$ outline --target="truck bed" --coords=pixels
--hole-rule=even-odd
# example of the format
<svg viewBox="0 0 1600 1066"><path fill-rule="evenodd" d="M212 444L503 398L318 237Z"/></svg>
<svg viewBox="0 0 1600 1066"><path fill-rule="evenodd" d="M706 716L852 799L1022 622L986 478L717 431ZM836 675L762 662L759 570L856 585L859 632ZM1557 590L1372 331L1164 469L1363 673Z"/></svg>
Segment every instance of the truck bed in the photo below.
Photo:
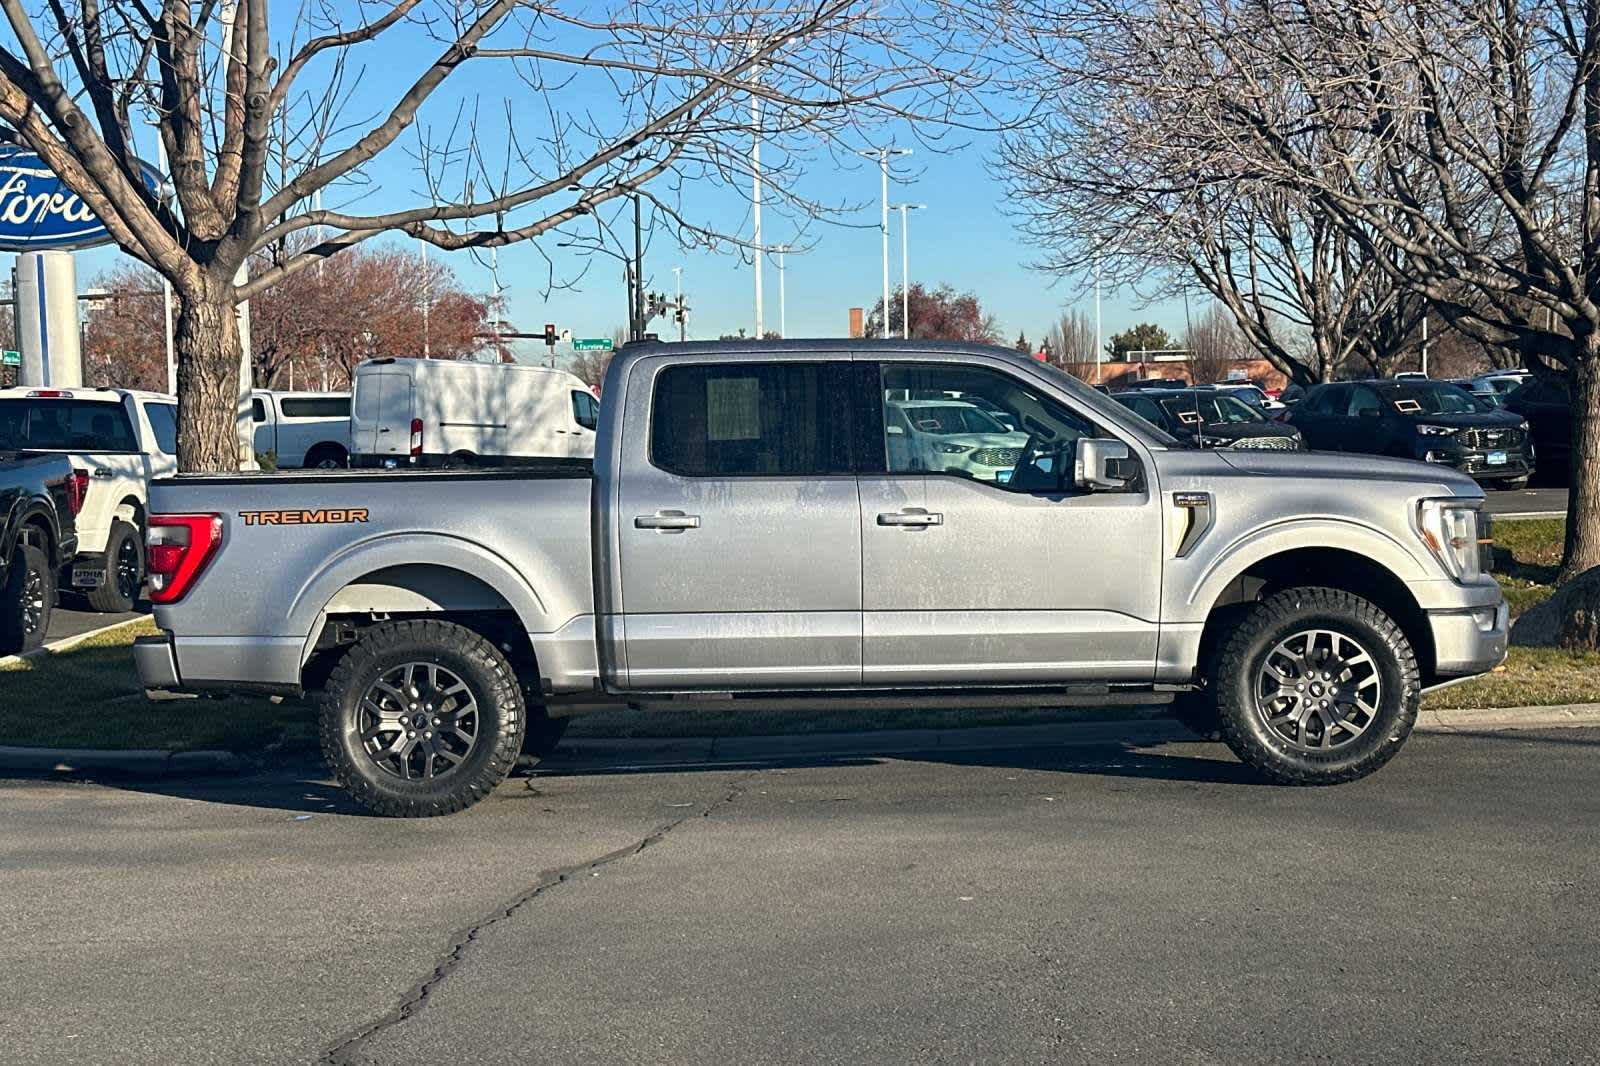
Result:
<svg viewBox="0 0 1600 1066"><path fill-rule="evenodd" d="M494 470L374 470L182 475L156 480L151 487L151 514L159 515L218 515L223 523L220 546L180 601L153 609L158 626L183 635L176 643L177 670L186 684L230 679L258 687L291 686L329 621L344 613L404 616L412 612L507 610L520 618L544 665L576 686L592 684L594 666L594 596L590 516L592 477L587 460L563 460ZM151 537L163 535L157 518Z"/></svg>

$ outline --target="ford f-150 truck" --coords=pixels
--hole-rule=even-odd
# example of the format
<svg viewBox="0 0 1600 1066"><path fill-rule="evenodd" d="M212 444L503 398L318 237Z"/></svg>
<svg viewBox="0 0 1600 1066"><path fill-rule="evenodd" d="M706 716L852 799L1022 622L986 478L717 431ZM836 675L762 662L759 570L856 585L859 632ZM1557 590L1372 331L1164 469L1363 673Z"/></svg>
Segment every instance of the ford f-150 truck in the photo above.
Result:
<svg viewBox="0 0 1600 1066"><path fill-rule="evenodd" d="M0 451L0 656L33 650L44 642L56 596L56 574L64 560L72 558L77 542L74 518L82 504L88 479L87 472L76 471L64 456Z"/></svg>
<svg viewBox="0 0 1600 1066"><path fill-rule="evenodd" d="M1466 475L1401 459L1191 448L1057 369L996 348L920 342L744 342L628 345L605 377L595 457L518 470L363 472L168 477L152 486L148 562L158 635L136 645L137 668L149 690L247 690L318 695L323 746L333 772L362 804L383 814L417 816L459 811L495 788L522 752L551 748L572 709L619 703L651 708L813 706L823 701L902 706L1172 702L1184 721L1218 731L1243 761L1270 780L1307 785L1351 781L1383 765L1409 737L1423 688L1490 670L1505 657L1508 613L1487 562L1482 492ZM948 398L991 412L1018 435L1002 447L975 437L911 448L897 411Z"/></svg>

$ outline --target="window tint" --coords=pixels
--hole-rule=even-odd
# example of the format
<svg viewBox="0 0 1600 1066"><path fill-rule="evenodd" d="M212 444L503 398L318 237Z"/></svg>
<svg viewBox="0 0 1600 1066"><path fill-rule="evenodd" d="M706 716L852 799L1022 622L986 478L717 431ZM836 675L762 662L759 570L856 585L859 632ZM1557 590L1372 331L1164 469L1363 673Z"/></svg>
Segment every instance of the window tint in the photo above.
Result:
<svg viewBox="0 0 1600 1066"><path fill-rule="evenodd" d="M137 448L127 412L121 403L25 398L0 400L0 449L30 449L96 452L134 452Z"/></svg>
<svg viewBox="0 0 1600 1066"><path fill-rule="evenodd" d="M1440 414L1481 413L1491 410L1490 406L1457 385L1446 383L1408 384L1392 387L1388 392L1388 397L1398 410L1410 414Z"/></svg>
<svg viewBox="0 0 1600 1066"><path fill-rule="evenodd" d="M1302 407L1309 412L1321 414L1333 414L1336 410L1342 413L1345 400L1345 389L1340 386L1321 386L1313 389L1302 402Z"/></svg>
<svg viewBox="0 0 1600 1066"><path fill-rule="evenodd" d="M1365 411L1381 413L1381 404L1377 395L1372 389L1364 387L1355 387L1350 390L1350 399L1345 413L1352 417L1359 417Z"/></svg>
<svg viewBox="0 0 1600 1066"><path fill-rule="evenodd" d="M351 399L346 396L284 398L280 400L281 411L285 417L320 417L343 418L350 416Z"/></svg>
<svg viewBox="0 0 1600 1066"><path fill-rule="evenodd" d="M169 455L175 455L177 451L177 417L175 404L145 403L143 407L152 429L158 450Z"/></svg>
<svg viewBox="0 0 1600 1066"><path fill-rule="evenodd" d="M598 404L593 395L585 391L574 390L571 394L574 420L582 427L591 431L596 429L598 420Z"/></svg>
<svg viewBox="0 0 1600 1066"><path fill-rule="evenodd" d="M656 380L651 419L651 459L658 468L685 476L718 477L846 474L851 471L849 396L846 387L848 364L765 363L676 366L664 370Z"/></svg>
<svg viewBox="0 0 1600 1066"><path fill-rule="evenodd" d="M251 406L252 416L253 421L259 423L264 423L267 419L264 401L260 398L253 398Z"/></svg>
<svg viewBox="0 0 1600 1066"><path fill-rule="evenodd" d="M1071 461L1073 444L1080 438L1095 435L1094 425L1018 380L994 370L959 365L885 364L881 373L885 469L890 473L924 471L959 476L1025 491L1055 488L1060 476L1056 464Z"/></svg>

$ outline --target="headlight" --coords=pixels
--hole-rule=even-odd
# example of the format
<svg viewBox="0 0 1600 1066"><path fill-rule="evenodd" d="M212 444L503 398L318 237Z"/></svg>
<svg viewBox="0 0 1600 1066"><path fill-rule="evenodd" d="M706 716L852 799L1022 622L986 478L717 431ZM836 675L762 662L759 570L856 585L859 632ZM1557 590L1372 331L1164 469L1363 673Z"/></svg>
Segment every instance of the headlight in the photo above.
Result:
<svg viewBox="0 0 1600 1066"><path fill-rule="evenodd" d="M1489 518L1481 513L1482 500L1435 499L1421 501L1418 513L1418 530L1423 541L1453 579L1462 584L1475 583L1489 568L1490 549Z"/></svg>
<svg viewBox="0 0 1600 1066"><path fill-rule="evenodd" d="M949 454L962 454L971 451L974 445L964 444L940 442L936 446L937 450L942 453Z"/></svg>
<svg viewBox="0 0 1600 1066"><path fill-rule="evenodd" d="M1451 427L1426 424L1420 424L1416 426L1416 430L1420 435L1427 436L1447 436L1453 434L1457 431L1455 427Z"/></svg>

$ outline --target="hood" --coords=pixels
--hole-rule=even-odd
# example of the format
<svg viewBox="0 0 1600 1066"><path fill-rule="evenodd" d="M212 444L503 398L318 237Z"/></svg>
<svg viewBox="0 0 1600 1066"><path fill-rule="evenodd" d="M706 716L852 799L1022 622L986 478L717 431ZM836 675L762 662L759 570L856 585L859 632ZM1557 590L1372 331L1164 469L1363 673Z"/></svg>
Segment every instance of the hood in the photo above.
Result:
<svg viewBox="0 0 1600 1066"><path fill-rule="evenodd" d="M1203 429L1204 436L1232 440L1267 437L1296 437L1300 435L1299 430L1290 425L1271 421L1255 423L1209 423Z"/></svg>
<svg viewBox="0 0 1600 1066"><path fill-rule="evenodd" d="M946 442L970 445L976 448L1013 448L1020 449L1026 445L1030 435L1023 433L1006 433L1002 434L990 433L956 433L936 435L936 442Z"/></svg>
<svg viewBox="0 0 1600 1066"><path fill-rule="evenodd" d="M1520 414L1498 409L1490 412L1429 415L1419 412L1409 413L1405 416L1413 424L1424 424L1463 428L1489 428L1512 429L1518 428L1524 420Z"/></svg>
<svg viewBox="0 0 1600 1066"><path fill-rule="evenodd" d="M1231 449L1212 452L1216 457L1239 472L1261 476L1344 479L1360 479L1433 484L1445 486L1456 496L1483 496L1482 490L1471 477L1447 467L1410 460L1358 454L1318 452L1299 452Z"/></svg>

